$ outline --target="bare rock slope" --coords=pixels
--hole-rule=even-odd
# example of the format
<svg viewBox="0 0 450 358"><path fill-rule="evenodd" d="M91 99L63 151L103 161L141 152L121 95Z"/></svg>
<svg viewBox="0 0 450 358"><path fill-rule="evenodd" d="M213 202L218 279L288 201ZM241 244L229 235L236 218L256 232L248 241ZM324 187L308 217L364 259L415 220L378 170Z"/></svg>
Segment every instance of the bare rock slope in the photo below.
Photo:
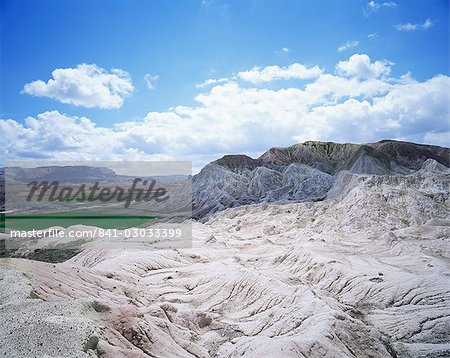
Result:
<svg viewBox="0 0 450 358"><path fill-rule="evenodd" d="M97 250L88 248L68 261L56 265L19 259L10 259L2 264L9 272L26 273L31 287L19 291L16 296L32 289L36 308L63 302L77 308L76 313L49 314L51 318L42 317L49 326L72 320L74 315L87 324L95 323L94 333L88 330L69 336L68 356L87 356L93 352L102 357L444 357L450 356L449 330L450 326L450 259L449 169L437 161L420 157L411 175L366 175L340 171L329 184L330 173L317 172L301 163L288 166L273 177L264 171L273 169L258 164L253 168L227 170L220 164L213 164L205 171L212 170L210 180L233 182L235 192L228 189L230 203L243 184L234 177L248 171L259 171L257 184L250 183L254 176L246 174L245 188L261 195L261 188L273 187L266 195L280 189L278 184L296 180L305 173L331 187L327 200L286 204L260 203L227 209L202 222L193 222L193 248L184 250L140 251ZM28 313L17 309L10 299L0 302L3 315L16 318L17 323L0 325L0 334L5 344L2 352L14 352L16 342L4 338L28 326ZM52 356L53 342L43 341L38 352ZM397 157L399 165L407 167L401 158L408 157L407 153ZM311 187L299 180L292 187ZM27 357L18 351L7 356ZM296 174L293 180L288 177L290 169Z"/></svg>
<svg viewBox="0 0 450 358"><path fill-rule="evenodd" d="M368 174L381 175L390 174L405 175L419 170L427 159L433 159L436 163L450 167L450 152L448 148L388 140L363 145L311 141L285 148L272 148L257 159L242 155L228 155L207 165L200 173L193 178L193 210L195 218L200 219L230 207L262 202L294 202L323 200L332 186L335 177L342 171L349 171L356 174Z"/></svg>

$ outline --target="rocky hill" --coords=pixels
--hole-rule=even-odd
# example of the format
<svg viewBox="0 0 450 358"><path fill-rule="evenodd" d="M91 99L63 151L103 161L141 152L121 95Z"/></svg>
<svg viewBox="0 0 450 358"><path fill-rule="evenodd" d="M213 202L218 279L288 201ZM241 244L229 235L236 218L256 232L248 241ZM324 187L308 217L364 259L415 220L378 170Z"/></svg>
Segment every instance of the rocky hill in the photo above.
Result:
<svg viewBox="0 0 450 358"><path fill-rule="evenodd" d="M49 182L56 181L64 183L70 183L102 181L114 181L116 177L116 173L110 169L102 167L94 167L82 165L78 166L45 166L34 168L10 167L6 168L5 175L10 179L20 182L38 181L39 182L45 181Z"/></svg>
<svg viewBox="0 0 450 358"><path fill-rule="evenodd" d="M441 147L389 140L374 143L362 144L342 144L330 142L320 142L310 141L285 148L272 148L256 159L243 155L227 155L207 165L193 179L193 208L194 218L200 219L227 208L261 202L312 201L323 200L327 195L339 173L345 171L356 174L391 175L406 175L420 170L426 161L430 159L443 166L450 167L450 149Z"/></svg>

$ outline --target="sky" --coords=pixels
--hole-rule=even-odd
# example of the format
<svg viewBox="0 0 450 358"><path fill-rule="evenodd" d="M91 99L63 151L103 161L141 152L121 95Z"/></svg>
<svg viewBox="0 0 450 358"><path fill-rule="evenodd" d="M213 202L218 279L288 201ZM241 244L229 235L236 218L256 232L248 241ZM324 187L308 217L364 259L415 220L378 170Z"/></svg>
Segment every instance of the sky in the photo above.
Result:
<svg viewBox="0 0 450 358"><path fill-rule="evenodd" d="M116 0L1 0L1 86L0 129L4 152L1 160L191 160L195 171L207 163L225 154L240 153L257 156L273 146L287 146L308 140L365 143L389 138L446 146L450 143L449 112L449 6L447 0L364 1L285 0L235 0L122 1Z"/></svg>

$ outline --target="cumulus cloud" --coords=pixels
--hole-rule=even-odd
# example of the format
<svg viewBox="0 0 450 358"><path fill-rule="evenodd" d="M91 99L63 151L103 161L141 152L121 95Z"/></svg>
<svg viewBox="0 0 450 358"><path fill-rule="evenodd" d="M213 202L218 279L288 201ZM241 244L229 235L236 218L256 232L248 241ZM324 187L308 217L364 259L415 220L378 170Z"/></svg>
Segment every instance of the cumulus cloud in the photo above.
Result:
<svg viewBox="0 0 450 358"><path fill-rule="evenodd" d="M347 41L347 42L339 47L338 48L337 50L340 52L344 51L350 48L357 47L359 45L359 41Z"/></svg>
<svg viewBox="0 0 450 358"><path fill-rule="evenodd" d="M290 51L291 50L287 47L283 47L282 50L283 53L289 53Z"/></svg>
<svg viewBox="0 0 450 358"><path fill-rule="evenodd" d="M355 54L350 57L348 61L340 61L336 67L337 73L343 76L350 77L357 77L363 79L373 78L377 78L383 76L388 76L394 63L385 60L381 61L376 61L372 62L369 56L365 54Z"/></svg>
<svg viewBox="0 0 450 358"><path fill-rule="evenodd" d="M434 26L434 24L430 19L426 19L423 23L418 23L414 24L410 23L400 24L396 25L397 30L402 31L409 31L424 30L424 31L429 29Z"/></svg>
<svg viewBox="0 0 450 358"><path fill-rule="evenodd" d="M309 79L317 77L323 72L318 66L310 67L309 68L302 64L294 63L289 66L285 67L280 67L276 65L272 66L268 66L262 69L259 67L253 67L251 70L239 72L237 76L239 79L250 82L256 84L264 82L268 82L277 80L300 79Z"/></svg>
<svg viewBox="0 0 450 358"><path fill-rule="evenodd" d="M155 85L156 81L160 78L157 75L153 76L151 74L147 74L144 76L144 80L146 84L147 88L151 90L155 88Z"/></svg>
<svg viewBox="0 0 450 358"><path fill-rule="evenodd" d="M285 146L308 140L329 140L341 142L368 142L388 138L393 138L448 145L448 88L450 84L450 76L438 75L422 82L416 81L410 74L397 78L389 77L392 63L384 60L373 61L366 55L352 55L347 61L337 63L334 73L322 72L300 87L287 86L277 89L241 86L237 79L215 85L206 92L196 96L194 106L177 106L166 111L148 113L143 119L123 122L109 128L98 126L90 119L83 117L75 117L55 111L46 112L26 119L23 124L11 119L0 121L0 134L6 139L5 152L9 159L36 158L37 153L42 158L65 160L76 159L172 159L193 160L196 168L226 153L245 153L255 155L275 146Z"/></svg>
<svg viewBox="0 0 450 358"><path fill-rule="evenodd" d="M124 98L130 94L134 89L132 82L128 73L119 69L112 69L110 73L94 64L81 64L74 68L63 68L55 69L52 73L52 78L46 82L41 80L34 81L26 84L23 89L23 93L40 97L49 97L61 102L89 108L96 107L106 109L120 108L123 104Z"/></svg>
<svg viewBox="0 0 450 358"><path fill-rule="evenodd" d="M372 33L371 33L366 36L370 39L373 39L378 37L378 33L376 32Z"/></svg>

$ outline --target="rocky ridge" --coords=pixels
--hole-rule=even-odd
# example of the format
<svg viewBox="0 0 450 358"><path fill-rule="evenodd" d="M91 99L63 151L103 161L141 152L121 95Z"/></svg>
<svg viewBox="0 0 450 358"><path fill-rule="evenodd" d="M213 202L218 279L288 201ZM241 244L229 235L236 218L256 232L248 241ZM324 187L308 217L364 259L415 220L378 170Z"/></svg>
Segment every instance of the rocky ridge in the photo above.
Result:
<svg viewBox="0 0 450 358"><path fill-rule="evenodd" d="M356 174L391 175L405 175L418 171L429 158L444 166L450 167L450 149L441 147L388 140L360 145L310 141L285 148L272 148L256 159L243 155L227 155L205 166L193 179L193 208L194 218L200 219L227 208L262 202L316 201L325 199L339 173L345 171Z"/></svg>

